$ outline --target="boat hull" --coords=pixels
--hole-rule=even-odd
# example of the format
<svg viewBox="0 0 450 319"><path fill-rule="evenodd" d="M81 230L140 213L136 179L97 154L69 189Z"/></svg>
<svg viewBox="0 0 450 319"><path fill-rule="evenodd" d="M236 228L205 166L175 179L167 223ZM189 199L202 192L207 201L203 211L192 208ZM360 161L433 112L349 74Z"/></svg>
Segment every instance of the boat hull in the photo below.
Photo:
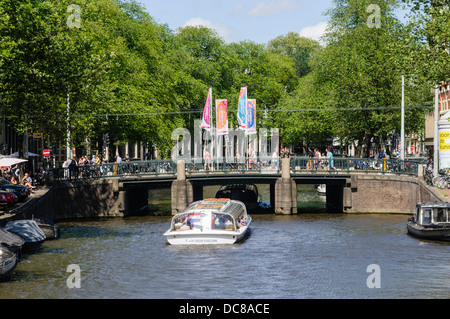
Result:
<svg viewBox="0 0 450 319"><path fill-rule="evenodd" d="M208 232L192 231L168 231L164 234L166 237L169 244L174 245L201 245L234 244L239 242L245 239L248 235L250 230L249 231L248 226L245 230L239 231L212 231Z"/></svg>
<svg viewBox="0 0 450 319"><path fill-rule="evenodd" d="M10 252L9 254L10 256L4 260L0 260L0 279L3 279L8 277L13 271L16 267L18 262L18 258L16 253ZM5 250L2 251L5 252Z"/></svg>
<svg viewBox="0 0 450 319"><path fill-rule="evenodd" d="M425 227L417 224L411 221L408 221L406 227L407 225L407 231L412 235L419 238L434 240L443 240L450 241L450 227Z"/></svg>

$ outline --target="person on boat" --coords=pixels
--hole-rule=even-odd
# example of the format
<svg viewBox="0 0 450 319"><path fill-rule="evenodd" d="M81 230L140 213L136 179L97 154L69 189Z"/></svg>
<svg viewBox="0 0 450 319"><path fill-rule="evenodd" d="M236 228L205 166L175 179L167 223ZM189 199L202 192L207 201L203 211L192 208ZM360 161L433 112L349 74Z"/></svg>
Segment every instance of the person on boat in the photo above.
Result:
<svg viewBox="0 0 450 319"><path fill-rule="evenodd" d="M219 216L221 217L216 216L214 222L214 228L217 229L224 229L225 227L225 220L224 216Z"/></svg>

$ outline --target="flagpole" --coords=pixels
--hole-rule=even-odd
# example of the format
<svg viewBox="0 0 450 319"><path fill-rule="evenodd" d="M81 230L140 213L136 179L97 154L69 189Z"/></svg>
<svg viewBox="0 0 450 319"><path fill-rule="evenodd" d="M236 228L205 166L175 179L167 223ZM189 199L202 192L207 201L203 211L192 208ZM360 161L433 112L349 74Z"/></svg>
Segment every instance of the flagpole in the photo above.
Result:
<svg viewBox="0 0 450 319"><path fill-rule="evenodd" d="M212 171L214 167L214 126L214 121L212 99L212 87L210 87L211 91L210 102L210 107L211 121L210 119L211 125L211 138L210 153L211 165Z"/></svg>

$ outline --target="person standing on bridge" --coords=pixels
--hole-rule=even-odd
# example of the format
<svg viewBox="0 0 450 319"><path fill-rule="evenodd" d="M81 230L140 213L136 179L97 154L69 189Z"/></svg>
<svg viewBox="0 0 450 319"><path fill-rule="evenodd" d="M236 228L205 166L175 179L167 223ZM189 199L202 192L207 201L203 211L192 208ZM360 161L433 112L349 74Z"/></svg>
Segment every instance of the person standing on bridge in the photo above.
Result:
<svg viewBox="0 0 450 319"><path fill-rule="evenodd" d="M211 166L210 162L211 158L210 154L207 149L205 149L204 156L204 170L206 171L208 167L208 170L211 171Z"/></svg>
<svg viewBox="0 0 450 319"><path fill-rule="evenodd" d="M331 147L328 147L326 151L327 153L327 157L329 158L328 163L328 170L335 170L334 164L333 153L331 151Z"/></svg>
<svg viewBox="0 0 450 319"><path fill-rule="evenodd" d="M307 163L306 169L308 170L312 170L313 166L313 164L314 152L312 147L308 147L307 150L308 148L308 155L309 159Z"/></svg>

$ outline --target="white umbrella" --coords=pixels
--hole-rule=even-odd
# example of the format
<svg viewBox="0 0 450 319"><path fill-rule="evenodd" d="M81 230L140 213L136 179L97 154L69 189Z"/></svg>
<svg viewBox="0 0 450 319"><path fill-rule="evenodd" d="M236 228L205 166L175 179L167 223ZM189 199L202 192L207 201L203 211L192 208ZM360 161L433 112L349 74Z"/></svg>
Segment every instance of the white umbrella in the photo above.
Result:
<svg viewBox="0 0 450 319"><path fill-rule="evenodd" d="M28 160L24 159L22 159L11 157L1 157L0 160L0 166L10 166L25 162L29 161Z"/></svg>
<svg viewBox="0 0 450 319"><path fill-rule="evenodd" d="M29 152L27 152L27 156L29 157L36 156L40 156L40 155L35 153ZM19 152L18 151L14 153L10 156L17 157L19 156Z"/></svg>

